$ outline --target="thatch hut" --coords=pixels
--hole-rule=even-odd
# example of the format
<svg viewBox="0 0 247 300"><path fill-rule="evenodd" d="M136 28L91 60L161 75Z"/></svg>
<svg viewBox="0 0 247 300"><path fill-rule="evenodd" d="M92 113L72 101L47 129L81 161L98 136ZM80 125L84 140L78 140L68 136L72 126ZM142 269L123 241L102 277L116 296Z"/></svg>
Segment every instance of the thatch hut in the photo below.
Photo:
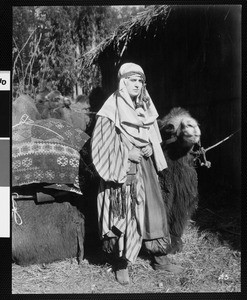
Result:
<svg viewBox="0 0 247 300"><path fill-rule="evenodd" d="M131 61L141 65L146 73L148 90L162 118L173 106L180 106L188 109L201 125L202 135L202 143L205 148L214 144L239 129L241 124L241 5L207 5L183 6L151 5L133 19L123 24L105 40L94 49L87 53L84 58L83 67L88 67L97 63L100 67L102 75L102 90L106 96L110 95L117 86L117 71L122 63ZM240 184L241 162L240 131L227 141L207 152L207 157L212 163L212 167L207 170L199 170L204 182L211 183L220 188L233 188L240 192Z"/></svg>

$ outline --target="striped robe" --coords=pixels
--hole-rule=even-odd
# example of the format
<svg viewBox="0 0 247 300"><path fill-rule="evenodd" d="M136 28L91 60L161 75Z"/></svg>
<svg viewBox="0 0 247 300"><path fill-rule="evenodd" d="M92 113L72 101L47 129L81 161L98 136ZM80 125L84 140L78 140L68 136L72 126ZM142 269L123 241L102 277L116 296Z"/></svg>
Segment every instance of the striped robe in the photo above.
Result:
<svg viewBox="0 0 247 300"><path fill-rule="evenodd" d="M166 220L164 207L159 208L163 203L162 196L158 194L160 202L157 210L157 205L153 208L154 213L150 215L148 222L152 224L152 218L156 228L148 235L145 233L146 227L152 231L152 226L144 227L144 214L147 204L145 200L146 194L144 178L142 163L137 164L137 202L135 206L135 217L133 218L131 212L131 197L130 186L126 186L126 215L123 217L114 215L112 208L112 204L110 199L111 187L117 185L121 186L125 183L130 164L127 157L132 146L120 133L113 122L107 118L99 116L96 123L92 138L92 156L93 162L101 178L97 202L98 206L98 222L102 240L106 236L111 237L113 231L118 233L118 246L119 256L125 258L131 262L135 261L142 245L143 238L156 238L163 237L166 224L164 226L160 220L164 217ZM156 173L152 164L153 173ZM158 221L155 219L158 214ZM156 190L161 190L157 186ZM157 178L155 184L158 184ZM152 176L158 176L156 174Z"/></svg>

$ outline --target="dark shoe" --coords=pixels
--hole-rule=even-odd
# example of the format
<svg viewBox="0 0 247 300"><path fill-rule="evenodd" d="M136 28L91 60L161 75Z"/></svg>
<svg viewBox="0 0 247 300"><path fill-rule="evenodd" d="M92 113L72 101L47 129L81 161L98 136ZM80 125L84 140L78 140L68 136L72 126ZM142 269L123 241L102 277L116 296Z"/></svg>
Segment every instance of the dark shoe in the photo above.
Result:
<svg viewBox="0 0 247 300"><path fill-rule="evenodd" d="M118 282L123 285L126 285L130 283L129 275L128 270L127 261L125 260L119 260L116 265L115 271L115 275Z"/></svg>
<svg viewBox="0 0 247 300"><path fill-rule="evenodd" d="M155 271L156 270L162 270L176 274L182 273L183 269L182 267L178 265L172 264L166 256L155 256L154 259L154 263L152 265Z"/></svg>

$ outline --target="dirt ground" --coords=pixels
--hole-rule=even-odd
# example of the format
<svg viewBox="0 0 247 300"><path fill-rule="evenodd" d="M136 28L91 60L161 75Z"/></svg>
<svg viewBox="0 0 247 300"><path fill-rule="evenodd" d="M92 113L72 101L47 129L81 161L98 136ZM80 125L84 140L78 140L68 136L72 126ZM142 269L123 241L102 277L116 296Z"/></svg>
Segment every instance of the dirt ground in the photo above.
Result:
<svg viewBox="0 0 247 300"><path fill-rule="evenodd" d="M185 270L177 276L164 271L154 271L150 264L150 257L146 255L140 255L135 263L129 267L131 283L126 286L122 286L116 281L110 263L106 261L103 254L98 246L85 250L85 258L80 266L74 258L49 264L37 265L22 267L15 264L12 265L12 294L104 294L169 293L198 293L207 292L218 293L241 292L241 261L240 238L240 219L230 213L217 212L204 208L199 211L195 220L191 221L183 237L184 247L182 252L174 255L169 255L172 262L176 264L180 264ZM209 229L205 224L211 224Z"/></svg>

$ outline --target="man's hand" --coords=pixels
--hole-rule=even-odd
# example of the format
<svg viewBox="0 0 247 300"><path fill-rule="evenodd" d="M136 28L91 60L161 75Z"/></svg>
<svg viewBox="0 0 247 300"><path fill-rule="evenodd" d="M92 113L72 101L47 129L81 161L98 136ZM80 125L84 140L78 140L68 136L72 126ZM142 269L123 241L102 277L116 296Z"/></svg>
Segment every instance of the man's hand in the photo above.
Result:
<svg viewBox="0 0 247 300"><path fill-rule="evenodd" d="M132 148L134 149L131 149L129 153L129 158L128 156L129 160L130 160L137 163L140 163L142 156L142 152L141 150L137 148Z"/></svg>
<svg viewBox="0 0 247 300"><path fill-rule="evenodd" d="M142 152L145 157L148 157L152 155L153 154L153 150L151 145L150 144L148 145L143 148L142 147Z"/></svg>

